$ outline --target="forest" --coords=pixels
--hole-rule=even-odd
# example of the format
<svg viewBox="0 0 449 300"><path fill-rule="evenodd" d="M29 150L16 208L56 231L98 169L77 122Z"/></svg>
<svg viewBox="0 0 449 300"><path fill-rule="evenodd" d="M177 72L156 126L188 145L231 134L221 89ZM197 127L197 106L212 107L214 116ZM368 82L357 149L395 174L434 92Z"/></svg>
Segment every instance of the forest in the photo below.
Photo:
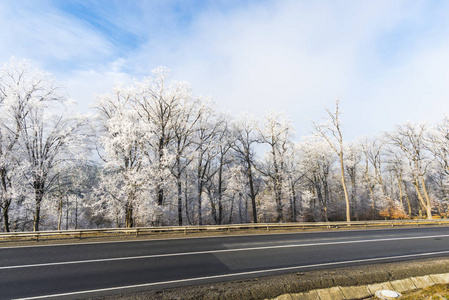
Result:
<svg viewBox="0 0 449 300"><path fill-rule="evenodd" d="M448 209L449 177L449 119L445 118L435 124L421 123L398 124L390 131L352 141L346 140L341 122L342 106L338 100L326 113L327 119L310 123L314 133L309 136L296 137L292 122L283 113L273 111L258 117L247 114L234 117L218 112L210 99L196 96L187 82L170 80L168 69L161 67L152 71L151 75L129 85L117 83L109 93L96 97L91 114L79 114L61 85L50 74L36 69L26 60L11 59L0 69L0 218L2 231L28 231L112 227L136 227L178 225L194 225L271 222L310 222L317 221L428 218L446 218Z"/></svg>

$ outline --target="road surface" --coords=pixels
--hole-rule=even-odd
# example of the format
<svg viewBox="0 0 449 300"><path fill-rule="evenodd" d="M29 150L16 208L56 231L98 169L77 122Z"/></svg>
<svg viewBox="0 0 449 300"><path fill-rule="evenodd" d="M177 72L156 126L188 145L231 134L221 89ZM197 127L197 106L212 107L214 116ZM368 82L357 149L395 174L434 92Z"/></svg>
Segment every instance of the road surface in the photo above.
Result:
<svg viewBox="0 0 449 300"><path fill-rule="evenodd" d="M449 226L381 229L258 235L193 238L162 240L134 241L0 248L0 299L38 299L45 297L67 299L73 298L77 299L139 291L248 278L352 265L443 256L449 256Z"/></svg>

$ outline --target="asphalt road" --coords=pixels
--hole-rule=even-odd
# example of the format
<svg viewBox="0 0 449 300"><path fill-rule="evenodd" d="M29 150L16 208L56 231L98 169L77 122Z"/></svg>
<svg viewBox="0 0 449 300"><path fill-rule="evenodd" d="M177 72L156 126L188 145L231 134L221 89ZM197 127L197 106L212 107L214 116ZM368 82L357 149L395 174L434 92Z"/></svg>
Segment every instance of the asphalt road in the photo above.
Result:
<svg viewBox="0 0 449 300"><path fill-rule="evenodd" d="M237 236L138 241L20 247L0 248L0 299L6 299L51 297L64 299L83 298L181 286L271 275L352 265L423 258L428 257L449 256L449 226L431 227L299 233Z"/></svg>

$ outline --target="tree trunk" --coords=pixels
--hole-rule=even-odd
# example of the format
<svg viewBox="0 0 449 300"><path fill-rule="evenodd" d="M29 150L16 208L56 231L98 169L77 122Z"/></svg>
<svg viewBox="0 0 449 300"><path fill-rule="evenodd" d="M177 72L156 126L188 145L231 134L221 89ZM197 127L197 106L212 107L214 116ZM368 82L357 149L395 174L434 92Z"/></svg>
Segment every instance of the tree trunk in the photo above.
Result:
<svg viewBox="0 0 449 300"><path fill-rule="evenodd" d="M244 223L248 223L248 200L246 196L245 199L245 208L244 219Z"/></svg>
<svg viewBox="0 0 449 300"><path fill-rule="evenodd" d="M323 208L324 214L325 222L328 222L328 215L327 206L323 206L325 207Z"/></svg>
<svg viewBox="0 0 449 300"><path fill-rule="evenodd" d="M433 219L432 214L431 204L429 195L428 194L425 182L423 176L420 176L422 186L425 198L426 198L426 209L427 217L430 221L431 220Z"/></svg>
<svg viewBox="0 0 449 300"><path fill-rule="evenodd" d="M198 187L197 194L198 192L197 198L198 208L197 213L198 211L198 224L201 225L202 225L202 188L203 184L200 179L200 181L198 183Z"/></svg>
<svg viewBox="0 0 449 300"><path fill-rule="evenodd" d="M62 209L63 205L62 198L59 199L58 208L58 231L62 230L61 229L62 217Z"/></svg>
<svg viewBox="0 0 449 300"><path fill-rule="evenodd" d="M240 191L239 196L239 201L238 205L239 213L239 222L240 224L243 223L242 220L243 219L242 212L242 194Z"/></svg>
<svg viewBox="0 0 449 300"><path fill-rule="evenodd" d="M40 215L41 203L43 199L44 192L43 191L43 187L44 189L43 183L38 182L40 183L34 183L35 195L35 205L36 203L34 218L33 227L33 231L39 231Z"/></svg>
<svg viewBox="0 0 449 300"><path fill-rule="evenodd" d="M164 198L164 189L163 184L162 169L161 165L163 160L164 155L164 151L165 135L163 132L162 135L159 140L158 152L159 154L159 163L158 168L159 174L159 181L157 187L157 204L160 206L164 205L163 204Z"/></svg>
<svg viewBox="0 0 449 300"><path fill-rule="evenodd" d="M125 208L125 214L126 212L125 219L125 227L127 228L131 228L134 226L133 221L133 207L131 203L128 203Z"/></svg>
<svg viewBox="0 0 449 300"><path fill-rule="evenodd" d="M403 177L397 174L398 186L399 191L399 195L401 206L403 206L403 198L402 183L401 185L402 181L402 178L400 177Z"/></svg>
<svg viewBox="0 0 449 300"><path fill-rule="evenodd" d="M350 176L351 180L351 185L352 189L351 194L351 202L353 203L354 211L354 216L357 221L359 221L358 209L357 200L357 190L355 174L353 174Z"/></svg>
<svg viewBox="0 0 449 300"><path fill-rule="evenodd" d="M3 214L4 231L6 232L10 232L9 221L9 209L12 199L8 197L9 198L3 199L3 205L2 210L3 208L2 216ZM7 184L7 181L6 169L1 167L0 171L1 181L1 185L3 192L4 195L7 195L8 186L9 188L11 183Z"/></svg>
<svg viewBox="0 0 449 300"><path fill-rule="evenodd" d="M344 192L346 205L346 218L347 222L349 222L351 221L350 214L350 205L349 198L346 186L344 169L343 154L343 152L340 152L340 157L341 175L341 180Z"/></svg>
<svg viewBox="0 0 449 300"><path fill-rule="evenodd" d="M317 177L314 176L315 185L315 189L319 204L322 206L323 210L323 217L326 219L325 213L326 209L325 210L326 205L324 201L321 189L321 186ZM315 221L317 221L316 219Z"/></svg>
<svg viewBox="0 0 449 300"><path fill-rule="evenodd" d="M371 215L373 221L375 217L375 202L373 188L371 185L370 181L368 184L369 185L369 189L371 198Z"/></svg>
<svg viewBox="0 0 449 300"><path fill-rule="evenodd" d="M253 222L256 223L258 222L257 217L256 198L256 194L255 194L253 177L251 163L251 162L248 157L247 159L247 163L248 173L247 171L248 177L250 190L251 204L252 206Z"/></svg>
<svg viewBox="0 0 449 300"><path fill-rule="evenodd" d="M66 230L68 230L69 222L69 199L67 195L66 196Z"/></svg>
<svg viewBox="0 0 449 300"><path fill-rule="evenodd" d="M188 179L186 174L185 181L184 189L185 207L185 211L188 224L191 225L193 223L191 219L189 214L188 203Z"/></svg>
<svg viewBox="0 0 449 300"><path fill-rule="evenodd" d="M292 221L295 222L296 222L297 216L297 208L296 206L297 198L294 183L293 185L293 181L291 184L292 200Z"/></svg>
<svg viewBox="0 0 449 300"><path fill-rule="evenodd" d="M277 218L276 222L282 222L283 220L283 213L282 200L282 196L279 190L279 187L276 186L279 184L275 184L275 195L277 206Z"/></svg>
<svg viewBox="0 0 449 300"><path fill-rule="evenodd" d="M177 190L178 196L177 194L178 208L178 225L181 226L183 225L182 208L182 184L180 178L178 178L177 181Z"/></svg>
<svg viewBox="0 0 449 300"><path fill-rule="evenodd" d="M426 204L419 188L419 184L416 178L414 178L413 183L414 186L420 203L421 207L425 209L427 213L428 210ZM430 219L432 219L431 215L430 214ZM429 215L426 216L429 218Z"/></svg>
<svg viewBox="0 0 449 300"><path fill-rule="evenodd" d="M78 224L78 198L76 194L75 197L75 230L79 227L77 226Z"/></svg>
<svg viewBox="0 0 449 300"><path fill-rule="evenodd" d="M220 166L220 172L218 175L218 213L217 224L220 225L221 225L223 217L223 204L221 203L223 195L223 190L222 192L223 187L222 180L222 171Z"/></svg>
<svg viewBox="0 0 449 300"><path fill-rule="evenodd" d="M223 187L222 180L222 175L223 171L222 168L222 164L220 164L219 172L218 177L218 213L217 224L221 225L222 223L223 212L222 199L222 191Z"/></svg>
<svg viewBox="0 0 449 300"><path fill-rule="evenodd" d="M404 192L406 197L408 209L409 214L410 218L412 214L411 205L410 198L407 192L407 187L404 183L405 190L404 188Z"/></svg>
<svg viewBox="0 0 449 300"><path fill-rule="evenodd" d="M38 230L39 232L40 215L40 202L36 201L35 213L34 218L33 227L33 231L37 232Z"/></svg>
<svg viewBox="0 0 449 300"><path fill-rule="evenodd" d="M230 209L229 222L227 223L232 224L232 218L234 207L235 198L235 194L234 194L231 200L231 207Z"/></svg>
<svg viewBox="0 0 449 300"><path fill-rule="evenodd" d="M221 198L222 196L220 193L219 197L219 201L218 214L218 223L220 226L223 222L223 207Z"/></svg>
<svg viewBox="0 0 449 300"><path fill-rule="evenodd" d="M3 217L4 229L5 232L10 232L9 221L9 213L8 213L10 202L6 203L5 202L2 213Z"/></svg>
<svg viewBox="0 0 449 300"><path fill-rule="evenodd" d="M162 184L158 184L157 189L157 204L160 206L164 205L163 204L164 196L164 191L162 187Z"/></svg>
<svg viewBox="0 0 449 300"><path fill-rule="evenodd" d="M209 201L211 208L211 214L212 218L216 225L218 224L218 220L217 211L216 205L214 201L215 200L214 197L212 189L209 187L206 188L207 192Z"/></svg>

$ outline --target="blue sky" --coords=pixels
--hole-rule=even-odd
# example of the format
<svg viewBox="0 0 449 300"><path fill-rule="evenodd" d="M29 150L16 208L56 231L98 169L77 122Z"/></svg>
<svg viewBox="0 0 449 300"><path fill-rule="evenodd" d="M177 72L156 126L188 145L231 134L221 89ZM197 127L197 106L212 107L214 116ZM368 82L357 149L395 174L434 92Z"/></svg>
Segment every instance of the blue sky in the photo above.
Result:
<svg viewBox="0 0 449 300"><path fill-rule="evenodd" d="M246 112L261 116L272 110L284 111L295 125L298 136L310 134L311 120L318 121L325 116L324 107L331 107L337 96L342 100L344 131L351 139L365 135L374 135L394 128L394 124L406 122L438 122L449 110L449 1L302 1L298 0L260 1L205 1L146 1L128 0L66 1L0 0L0 62L7 62L12 56L30 59L34 65L53 74L57 80L66 86L68 94L78 102L80 111L88 111L95 95L110 92L114 81L130 82L150 74L151 70L159 66L169 67L172 71L172 79L190 81L195 94L212 97L219 110L235 115Z"/></svg>

